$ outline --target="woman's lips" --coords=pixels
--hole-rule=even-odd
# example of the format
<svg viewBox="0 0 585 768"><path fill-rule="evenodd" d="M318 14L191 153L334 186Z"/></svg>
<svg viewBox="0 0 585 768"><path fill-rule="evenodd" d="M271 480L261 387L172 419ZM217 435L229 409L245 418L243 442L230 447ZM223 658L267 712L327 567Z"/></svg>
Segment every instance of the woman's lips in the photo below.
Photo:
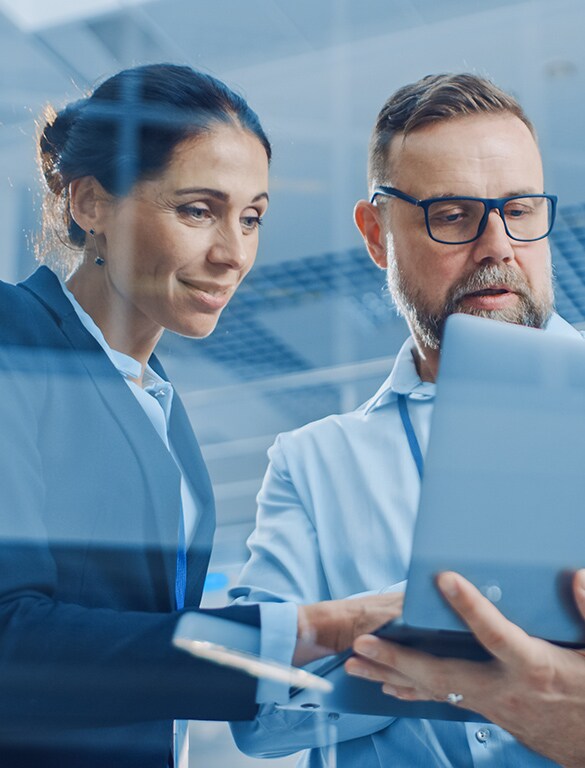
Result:
<svg viewBox="0 0 585 768"><path fill-rule="evenodd" d="M214 310L222 309L226 306L234 292L234 286L224 286L202 283L198 283L182 280L181 283L188 288L190 294L200 303Z"/></svg>

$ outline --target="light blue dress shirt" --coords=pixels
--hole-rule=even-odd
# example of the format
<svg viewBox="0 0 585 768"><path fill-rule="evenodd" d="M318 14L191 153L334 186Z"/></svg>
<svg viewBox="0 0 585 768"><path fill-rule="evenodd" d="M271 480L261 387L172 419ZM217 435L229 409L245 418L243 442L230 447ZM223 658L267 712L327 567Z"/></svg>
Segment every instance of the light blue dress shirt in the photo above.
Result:
<svg viewBox="0 0 585 768"><path fill-rule="evenodd" d="M409 339L399 352L391 374L371 400L353 412L329 417L279 437L269 452L270 463L259 497L257 527L248 542L252 554L240 577L240 585L231 591L240 601L269 601L292 600L302 603L341 598L366 591L384 592L406 579L421 484L398 412L397 393L408 396L409 411L423 455L428 444L435 385L419 379L412 355L413 340ZM489 723L461 723L371 716L341 715L337 721L337 768L542 768L555 764L525 748L505 731ZM263 706L254 723L236 723L231 727L239 747L246 753L265 757L284 755L305 748L313 748L301 758L301 765L310 768L326 765L325 751L319 748L324 738L323 715L280 711L272 706ZM553 316L545 332L579 336L578 332L558 316Z"/></svg>

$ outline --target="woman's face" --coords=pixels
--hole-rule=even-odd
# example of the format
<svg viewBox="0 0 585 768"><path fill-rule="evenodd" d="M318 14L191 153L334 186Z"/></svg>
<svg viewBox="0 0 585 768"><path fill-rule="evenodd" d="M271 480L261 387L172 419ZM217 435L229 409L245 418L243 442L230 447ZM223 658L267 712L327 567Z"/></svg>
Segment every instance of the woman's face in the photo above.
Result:
<svg viewBox="0 0 585 768"><path fill-rule="evenodd" d="M104 272L112 307L134 325L136 331L150 333L165 328L189 337L205 337L213 331L221 313L252 266L257 252L259 227L268 204L268 162L265 149L254 135L234 125L217 125L212 131L194 139L188 139L178 145L166 170L158 178L139 182L129 195L111 204L104 221L105 259Z"/></svg>

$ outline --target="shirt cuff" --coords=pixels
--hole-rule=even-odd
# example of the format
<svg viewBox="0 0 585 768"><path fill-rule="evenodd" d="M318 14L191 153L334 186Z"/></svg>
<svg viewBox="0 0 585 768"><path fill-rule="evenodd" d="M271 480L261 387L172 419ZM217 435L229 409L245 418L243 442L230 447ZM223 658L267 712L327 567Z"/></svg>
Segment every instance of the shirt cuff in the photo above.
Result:
<svg viewBox="0 0 585 768"><path fill-rule="evenodd" d="M378 592L381 594L386 594L400 592L404 593L406 589L407 584L407 580L404 580L398 583L385 587Z"/></svg>
<svg viewBox="0 0 585 768"><path fill-rule="evenodd" d="M276 661L286 665L291 665L297 638L297 605L293 603L264 602L259 605L261 618L260 658ZM289 701L289 688L287 684L260 678L257 685L256 703L261 704L272 702L285 703Z"/></svg>

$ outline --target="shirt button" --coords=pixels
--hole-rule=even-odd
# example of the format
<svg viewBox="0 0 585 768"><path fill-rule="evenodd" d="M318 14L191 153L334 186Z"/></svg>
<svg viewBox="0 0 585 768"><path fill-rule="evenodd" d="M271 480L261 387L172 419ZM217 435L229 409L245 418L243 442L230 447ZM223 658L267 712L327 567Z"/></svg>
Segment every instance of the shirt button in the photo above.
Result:
<svg viewBox="0 0 585 768"><path fill-rule="evenodd" d="M491 734L489 728L482 728L475 732L475 737L479 743L485 744L489 739Z"/></svg>

